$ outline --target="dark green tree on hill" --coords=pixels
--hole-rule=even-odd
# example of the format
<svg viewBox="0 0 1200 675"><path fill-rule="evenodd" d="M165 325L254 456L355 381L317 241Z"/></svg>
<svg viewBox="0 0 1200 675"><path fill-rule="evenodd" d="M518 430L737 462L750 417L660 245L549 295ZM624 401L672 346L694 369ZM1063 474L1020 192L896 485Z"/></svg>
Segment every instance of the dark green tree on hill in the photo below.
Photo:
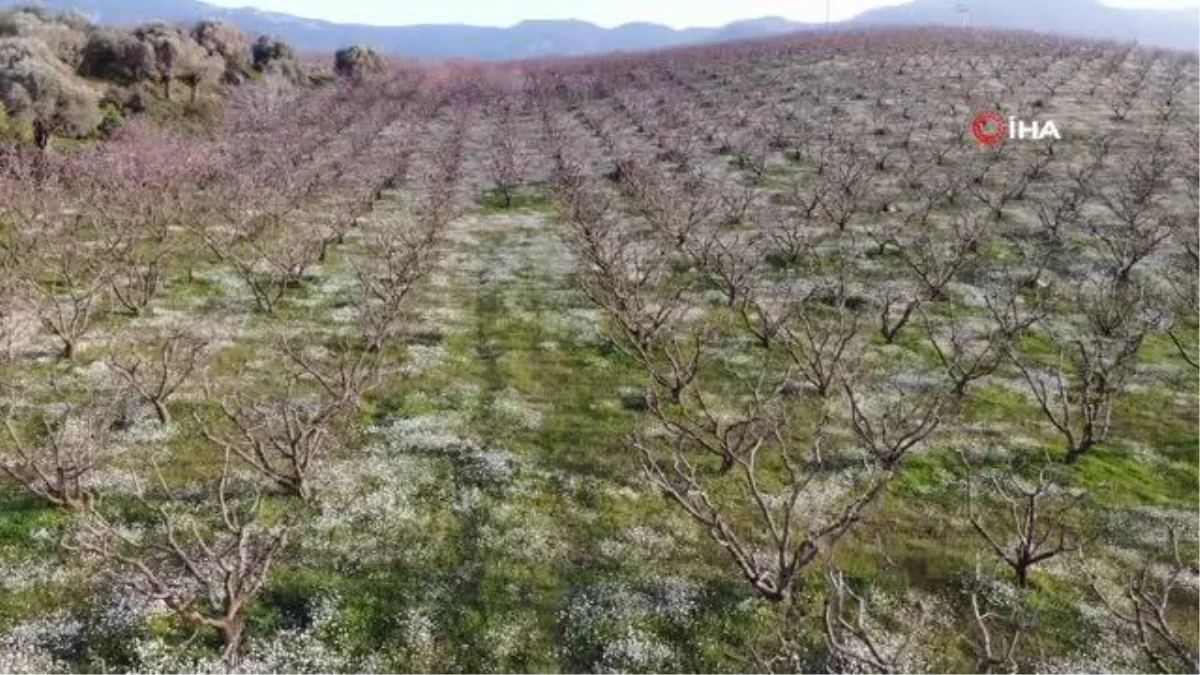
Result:
<svg viewBox="0 0 1200 675"><path fill-rule="evenodd" d="M334 69L338 75L356 80L361 80L371 75L381 74L386 71L386 62L372 47L356 45L338 50L335 54Z"/></svg>

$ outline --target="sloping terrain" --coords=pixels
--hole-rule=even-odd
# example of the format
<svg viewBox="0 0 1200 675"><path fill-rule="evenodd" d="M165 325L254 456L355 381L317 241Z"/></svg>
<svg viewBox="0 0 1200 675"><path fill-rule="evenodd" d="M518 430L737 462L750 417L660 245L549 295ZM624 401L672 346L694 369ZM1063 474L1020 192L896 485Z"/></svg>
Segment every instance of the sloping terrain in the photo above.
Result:
<svg viewBox="0 0 1200 675"><path fill-rule="evenodd" d="M398 67L386 75L307 89L242 87L219 126L193 135L131 122L111 142L47 154L7 145L0 157L0 392L7 430L0 434L0 668L15 672L916 671L1148 672L1194 668L1197 636L1197 261L1197 64L1182 54L998 33L919 30L813 37L529 65ZM1062 138L979 144L970 127L983 109L1058 126Z"/></svg>

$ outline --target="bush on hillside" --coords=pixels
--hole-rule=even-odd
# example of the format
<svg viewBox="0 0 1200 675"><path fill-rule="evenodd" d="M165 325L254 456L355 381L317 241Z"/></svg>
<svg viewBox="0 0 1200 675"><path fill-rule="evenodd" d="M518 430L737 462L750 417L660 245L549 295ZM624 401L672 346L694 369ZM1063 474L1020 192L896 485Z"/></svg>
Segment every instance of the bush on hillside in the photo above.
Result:
<svg viewBox="0 0 1200 675"><path fill-rule="evenodd" d="M81 63L90 25L83 16L73 12L53 15L39 8L21 8L16 10L0 13L0 37L17 37L33 39L44 43L58 59L73 69L78 67Z"/></svg>
<svg viewBox="0 0 1200 675"><path fill-rule="evenodd" d="M285 42L262 34L251 47L252 66L258 73L269 74L284 77L294 84L301 84L306 82L306 76L293 48Z"/></svg>
<svg viewBox="0 0 1200 675"><path fill-rule="evenodd" d="M338 75L355 79L361 79L370 75L383 73L386 69L386 62L373 48L365 46L357 45L338 50L335 55L334 70Z"/></svg>
<svg viewBox="0 0 1200 675"><path fill-rule="evenodd" d="M188 28L158 22L127 30L97 27L78 13L55 13L39 8L20 8L0 12L0 102L5 113L6 129L20 128L23 135L32 130L35 140L44 147L52 134L91 135L102 125L102 133L113 133L127 113L143 113L166 119L210 119L219 107L217 98L197 99L205 85L221 83L238 84L257 73L282 78L294 84L312 83L291 47L282 41L264 36L251 46L244 34L230 23L206 20ZM190 88L190 101L185 108L174 104L176 84ZM161 84L161 96L154 96L147 83Z"/></svg>
<svg viewBox="0 0 1200 675"><path fill-rule="evenodd" d="M211 56L221 58L225 65L222 77L226 83L237 84L245 80L250 66L250 45L248 39L236 26L222 21L211 20L199 22L191 31L191 37L197 43Z"/></svg>
<svg viewBox="0 0 1200 675"><path fill-rule="evenodd" d="M89 36L83 51L82 61L79 67L79 72L82 76L97 78L124 85L129 85L148 80L154 70L156 57L152 46L124 31L107 29L96 29Z"/></svg>
<svg viewBox="0 0 1200 675"><path fill-rule="evenodd" d="M150 46L154 56L153 78L162 84L165 99L171 100L173 82L180 81L190 87L193 100L197 89L202 83L218 81L225 71L225 61L221 56L209 54L208 50L192 39L191 34L181 28L162 23L153 23L135 28L133 35L140 41Z"/></svg>
<svg viewBox="0 0 1200 675"><path fill-rule="evenodd" d="M4 105L0 105L0 142L7 140L20 138L20 131L19 126L15 124L10 118Z"/></svg>
<svg viewBox="0 0 1200 675"><path fill-rule="evenodd" d="M255 42L251 48L252 61L254 68L263 71L271 62L286 61L296 61L296 55L291 46L281 40L262 35Z"/></svg>
<svg viewBox="0 0 1200 675"><path fill-rule="evenodd" d="M0 38L0 100L12 117L32 123L43 134L56 133L75 136L91 134L101 120L97 95L64 64L56 59L44 43L28 38ZM38 143L43 145L46 139L42 137Z"/></svg>

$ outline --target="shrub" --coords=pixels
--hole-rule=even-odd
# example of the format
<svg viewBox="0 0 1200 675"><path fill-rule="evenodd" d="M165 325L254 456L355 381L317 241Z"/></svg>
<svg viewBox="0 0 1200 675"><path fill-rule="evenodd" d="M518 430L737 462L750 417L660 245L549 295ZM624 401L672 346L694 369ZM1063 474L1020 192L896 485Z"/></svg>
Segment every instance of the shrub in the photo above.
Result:
<svg viewBox="0 0 1200 675"><path fill-rule="evenodd" d="M134 36L149 47L154 56L152 73L155 79L164 85L164 98L171 99L171 86L176 76L176 67L183 57L186 39L181 30L162 23L155 23L135 28Z"/></svg>
<svg viewBox="0 0 1200 675"><path fill-rule="evenodd" d="M226 22L213 20L199 22L191 31L191 37L210 54L220 56L226 60L247 61L249 56L249 43L244 34L235 26Z"/></svg>
<svg viewBox="0 0 1200 675"><path fill-rule="evenodd" d="M97 29L91 33L84 48L79 73L87 77L93 77L127 85L148 80L155 66L155 54L152 47L126 32L107 29Z"/></svg>
<svg viewBox="0 0 1200 675"><path fill-rule="evenodd" d="M262 35L255 42L251 48L252 61L254 68L260 71L265 71L268 65L274 62L285 61L296 62L296 55L291 46L281 40Z"/></svg>
<svg viewBox="0 0 1200 675"><path fill-rule="evenodd" d="M112 106L120 110L124 114L134 114L144 112L147 107L142 93L135 88L127 88L114 86L109 88L99 102L100 107Z"/></svg>
<svg viewBox="0 0 1200 675"><path fill-rule="evenodd" d="M198 88L203 83L217 81L225 71L225 62L222 56L210 54L208 50L193 39L190 33L180 28L163 23L153 23L135 28L133 35L141 42L148 45L153 56L152 78L163 84L164 98L171 99L173 83L177 80L183 82L191 88L193 102Z"/></svg>
<svg viewBox="0 0 1200 675"><path fill-rule="evenodd" d="M263 35L258 38L251 48L252 66L258 72L264 74L272 74L286 79L293 84L303 84L307 80L304 70L291 46L280 40Z"/></svg>
<svg viewBox="0 0 1200 675"><path fill-rule="evenodd" d="M73 68L77 68L82 60L83 50L87 40L86 32L89 27L85 18L73 13L65 13L52 18L48 13L31 8L24 8L0 14L0 37L15 37L28 38L42 42L47 46L57 59Z"/></svg>
<svg viewBox="0 0 1200 675"><path fill-rule="evenodd" d="M96 129L97 133L103 138L111 138L119 131L124 121L122 109L119 105L108 101L100 106L102 118Z"/></svg>
<svg viewBox="0 0 1200 675"><path fill-rule="evenodd" d="M11 114L19 119L29 120L51 132L77 136L90 134L101 120L96 95L50 52L46 44L27 38L0 38L0 100Z"/></svg>
<svg viewBox="0 0 1200 675"><path fill-rule="evenodd" d="M334 70L339 75L356 79L361 79L367 76L384 72L386 68L386 62L373 48L357 45L338 50L335 55Z"/></svg>
<svg viewBox="0 0 1200 675"><path fill-rule="evenodd" d="M54 64L58 60L44 43L30 38L10 37L0 38L0 68L9 68L22 61L29 60L39 60Z"/></svg>
<svg viewBox="0 0 1200 675"><path fill-rule="evenodd" d="M191 31L191 37L197 43L211 56L221 58L224 63L223 80L234 85L241 82L246 78L250 63L250 51L248 39L237 27L222 21L210 20L198 23Z"/></svg>
<svg viewBox="0 0 1200 675"><path fill-rule="evenodd" d="M93 29L93 25L88 17L78 10L71 9L60 13L56 17L57 22L78 32L84 34Z"/></svg>
<svg viewBox="0 0 1200 675"><path fill-rule="evenodd" d="M318 87L331 84L335 81L336 77L333 73L325 69L310 69L305 76L308 83L314 87Z"/></svg>
<svg viewBox="0 0 1200 675"><path fill-rule="evenodd" d="M304 70L298 61L290 60L271 61L263 68L262 73L265 76L281 77L296 85L304 84L306 81L306 76Z"/></svg>
<svg viewBox="0 0 1200 675"><path fill-rule="evenodd" d="M9 117L5 106L0 105L0 141L6 140L19 137L19 131L16 124Z"/></svg>
<svg viewBox="0 0 1200 675"><path fill-rule="evenodd" d="M293 79L274 72L267 72L258 80L240 88L229 97L229 109L234 112L237 118L244 121L250 128L267 128L281 113L285 108L296 104L296 86Z"/></svg>

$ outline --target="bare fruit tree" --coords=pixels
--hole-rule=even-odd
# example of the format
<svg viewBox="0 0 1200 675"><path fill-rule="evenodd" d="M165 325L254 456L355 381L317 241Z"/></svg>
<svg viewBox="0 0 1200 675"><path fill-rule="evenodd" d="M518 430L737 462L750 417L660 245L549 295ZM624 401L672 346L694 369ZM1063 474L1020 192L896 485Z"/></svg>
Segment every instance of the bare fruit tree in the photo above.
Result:
<svg viewBox="0 0 1200 675"><path fill-rule="evenodd" d="M1086 230L1092 237L1096 246L1105 259L1107 270L1117 281L1126 282L1137 267L1152 256L1173 233L1182 226L1182 218L1163 209L1160 205L1164 184L1171 169L1172 157L1160 130L1148 149L1140 152L1126 151L1133 157L1122 160L1122 165L1112 178L1093 190L1096 199L1107 211L1106 217L1086 219Z"/></svg>
<svg viewBox="0 0 1200 675"><path fill-rule="evenodd" d="M996 338L994 334L984 333L972 334L969 329L965 329L951 316L945 320L947 330L944 339L925 313L923 316L929 341L952 384L955 395L961 398L966 395L968 386L974 381L993 374L1000 367L1004 357L1003 348L995 344Z"/></svg>
<svg viewBox="0 0 1200 675"><path fill-rule="evenodd" d="M985 475L981 481L998 504L998 514L981 515L975 489L976 480L970 474L968 478L968 502L969 520L976 533L985 541L997 558L1012 570L1018 587L1023 588L1029 584L1029 573L1035 566L1058 556L1078 551L1082 545L1082 539L1071 520L1078 518L1084 493L1080 491L1074 494L1050 481L1047 471L1042 469L1035 480L1022 479L1014 470L998 475ZM1004 534L998 534L997 526L1004 526Z"/></svg>
<svg viewBox="0 0 1200 675"><path fill-rule="evenodd" d="M403 219L385 222L379 232L368 238L373 250L371 255L357 265L357 274L362 292L360 302L360 321L368 349L377 352L394 337L417 283L429 269L445 224L439 217L428 213L413 218L411 223Z"/></svg>
<svg viewBox="0 0 1200 675"><path fill-rule="evenodd" d="M34 303L28 299L19 282L6 270L0 267L0 364L12 362L16 359L20 351L36 337L40 327L40 322L37 316ZM4 389L0 385L0 393Z"/></svg>
<svg viewBox="0 0 1200 675"><path fill-rule="evenodd" d="M109 270L95 254L87 249L86 233L91 228L79 225L74 228L80 241L67 240L56 243L45 240L35 247L36 253L24 277L25 284L37 300L36 310L42 326L61 343L61 359L74 360L83 337L92 329L96 315L103 312L107 294Z"/></svg>
<svg viewBox="0 0 1200 675"><path fill-rule="evenodd" d="M1196 336L1194 325L1197 321L1197 313L1200 309L1200 285L1194 282L1200 277L1200 237L1195 228L1181 228L1178 234L1182 237L1183 251L1173 256L1172 264L1167 272L1167 279L1169 287L1168 303L1174 310L1172 320L1167 332L1181 359L1195 369L1200 369L1200 357L1197 353Z"/></svg>
<svg viewBox="0 0 1200 675"><path fill-rule="evenodd" d="M924 626L928 617L923 608L913 624L906 625L898 643L880 627L872 612L871 589L858 593L847 580L841 570L832 567L826 574L828 588L824 605L824 635L830 658L829 671L840 673L869 672L880 673L894 673L911 672L912 666L906 662L916 644L915 639Z"/></svg>
<svg viewBox="0 0 1200 675"><path fill-rule="evenodd" d="M690 306L683 296L689 284L677 278L671 271L671 259L659 242L645 243L617 224L616 207L606 194L579 190L570 194L566 208L569 214L571 242L583 259L593 266L596 273L585 278L583 289L590 300L608 312L614 326L613 342L644 367L659 385L666 389L671 400L677 400L686 386L695 378L700 354L694 338L670 335L672 325L678 322Z"/></svg>
<svg viewBox="0 0 1200 675"><path fill-rule="evenodd" d="M780 439L799 435L799 429L778 427L778 417L771 425L759 423L740 455L734 455L727 475L705 460L709 452L678 435L657 441L643 437L635 442L643 454L646 470L657 487L695 521L730 555L741 573L761 597L778 602L789 602L802 571L846 534L859 519L864 508L876 498L891 476L891 468L874 468L858 478L831 504L812 504L813 477L801 468L827 453L828 433L825 420L806 432L810 439L804 444ZM722 492L733 488L733 493L726 497Z"/></svg>
<svg viewBox="0 0 1200 675"><path fill-rule="evenodd" d="M300 286L306 271L317 262L323 244L318 238L280 234L272 235L264 232L256 238L235 237L222 239L212 235L205 235L208 247L219 260L229 265L250 291L257 308L265 314L272 314L288 290Z"/></svg>
<svg viewBox="0 0 1200 675"><path fill-rule="evenodd" d="M1108 437L1114 403L1124 390L1135 369L1141 345L1157 320L1146 308L1140 297L1123 284L1106 285L1094 293L1084 291L1079 300L1086 313L1086 324L1048 333L1057 351L1057 360L1046 368L1021 355L1016 348L1010 348L1010 356L1023 377L1044 417L1065 441L1067 448L1066 462L1074 463Z"/></svg>
<svg viewBox="0 0 1200 675"><path fill-rule="evenodd" d="M68 406L63 412L51 419L43 417L31 425L20 425L10 408L4 421L8 439L7 447L0 446L0 471L36 496L57 507L74 510L88 507L94 497L93 475L114 457L115 452L111 429L115 419L108 409L84 406ZM33 426L30 434L20 426Z"/></svg>
<svg viewBox="0 0 1200 675"><path fill-rule="evenodd" d="M1169 530L1170 553L1169 565L1161 566L1147 565L1127 576L1120 598L1114 598L1102 590L1094 578L1091 585L1094 593L1117 620L1131 628L1140 648L1157 672L1196 673L1200 668L1200 662L1195 643L1184 636L1171 619L1172 605L1191 592L1186 589L1195 587L1197 572L1194 565L1185 565L1180 555L1178 536L1173 528ZM1181 600L1190 605L1191 600Z"/></svg>
<svg viewBox="0 0 1200 675"><path fill-rule="evenodd" d="M288 524L270 525L263 521L259 495L239 505L230 496L231 458L226 454L215 500L206 504L211 511L185 515L166 503L151 503L144 493L137 495L143 506L157 516L143 536L135 536L131 530L96 507L89 508L80 519L77 532L65 546L100 559L119 582L145 597L163 602L185 625L218 631L222 642L222 663L231 670L239 663L244 638L245 616L249 604L259 595L268 579L272 565L289 540L292 530ZM164 499L171 492L159 475Z"/></svg>
<svg viewBox="0 0 1200 675"><path fill-rule="evenodd" d="M347 345L328 360L313 359L301 349L285 343L279 347L292 364L282 394L257 396L240 393L225 397L220 403L225 429L220 428L194 416L205 438L243 462L287 493L308 500L313 498L312 477L333 443L336 423L347 413L357 407L362 396L376 381L379 362L375 356Z"/></svg>
<svg viewBox="0 0 1200 675"><path fill-rule="evenodd" d="M527 148L522 146L511 102L506 101L501 103L493 116L493 126L486 158L486 164L489 174L502 201L503 208L508 209L512 207L516 191L524 180L529 162Z"/></svg>
<svg viewBox="0 0 1200 675"><path fill-rule="evenodd" d="M640 238L636 225L622 222L604 194L577 191L566 199L568 241L588 266L583 284L586 295L606 312L613 328L610 339L642 368L649 380L646 399L652 429L632 438L648 475L659 491L696 522L730 556L740 573L763 599L788 603L804 570L820 555L828 552L855 524L895 474L904 455L922 443L938 427L939 398L885 386L886 396L870 398L854 390L858 318L846 289L844 264L833 271L833 280L817 286L804 301L777 312L785 318L777 322L762 310L737 309L743 298L758 298L756 307L775 305L755 288L760 282L751 265L744 276L729 274L734 260L719 252L738 246L737 256L764 255L735 236L714 245L711 231L697 225L673 230L666 241L661 237ZM727 289L724 319L697 312L694 281L666 251L679 240L686 259L710 279L745 279L734 284L717 284ZM744 332L761 347L736 369L723 362L718 346ZM854 448L839 440L833 410L844 405ZM838 479L832 467L840 461L861 462L862 470ZM643 203L664 203L652 184L640 183Z"/></svg>
<svg viewBox="0 0 1200 675"><path fill-rule="evenodd" d="M111 292L118 303L131 314L138 315L144 312L161 289L164 273L170 263L170 257L174 254L172 236L165 228L151 234L141 232L129 225L117 225L106 234L105 253L113 265L109 281Z"/></svg>
<svg viewBox="0 0 1200 675"><path fill-rule="evenodd" d="M114 355L110 360L111 365L132 391L153 408L158 421L164 425L171 423L171 416L167 404L168 400L187 382L197 368L207 346L206 341L183 332L175 332L166 337L153 347L137 349L126 355Z"/></svg>
<svg viewBox="0 0 1200 675"><path fill-rule="evenodd" d="M1022 672L1023 664L1021 646L1027 642L1037 617L1020 607L1003 606L990 600L988 583L981 571L981 566L977 563L972 577L968 582L967 592L973 625L966 639L977 659L976 671L982 673L1013 673Z"/></svg>

